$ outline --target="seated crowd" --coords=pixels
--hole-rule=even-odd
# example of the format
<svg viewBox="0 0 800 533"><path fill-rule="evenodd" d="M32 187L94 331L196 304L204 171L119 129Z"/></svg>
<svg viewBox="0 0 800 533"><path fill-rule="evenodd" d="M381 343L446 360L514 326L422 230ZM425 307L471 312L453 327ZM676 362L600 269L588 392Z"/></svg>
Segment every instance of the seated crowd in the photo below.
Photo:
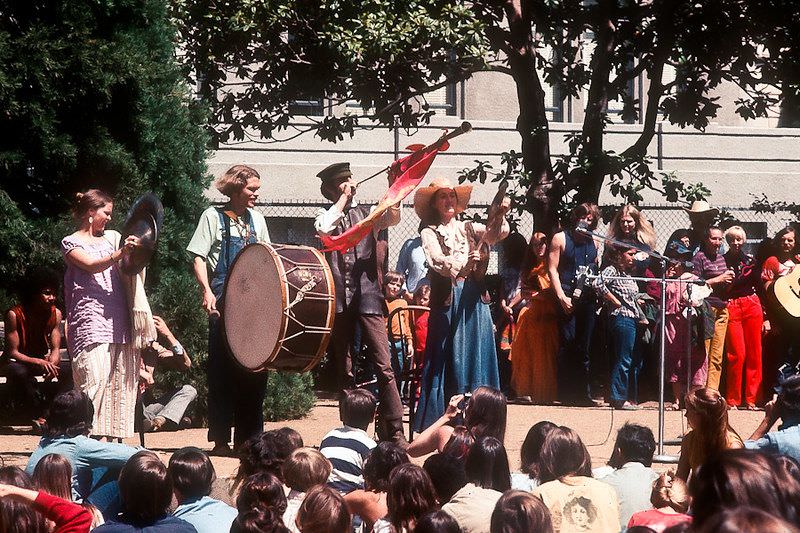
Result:
<svg viewBox="0 0 800 533"><path fill-rule="evenodd" d="M340 402L341 427L330 430L317 449L305 446L301 435L289 428L266 431L248 440L240 450L238 473L230 484L217 477L207 453L191 446L175 451L167 465L152 451L91 439L92 403L85 394L73 391L57 395L47 419L45 434L25 469L0 467L0 532L296 532L305 533L394 532L445 533L578 532L800 532L800 375L786 379L776 400L768 404L764 420L746 441L729 425L725 399L712 389L698 389L687 396L689 431L684 438L677 472L656 472L651 466L656 445L651 429L627 422L618 432L609 464L593 467L588 450L575 430L545 421L534 423L521 446L519 471L511 472L504 442L507 404L501 392L483 386L469 398L452 397L443 419L406 449L387 441L376 443L367 431L375 415L376 400L367 390L345 392ZM421 467L411 459L427 455ZM775 431L770 430L779 419L783 424Z"/></svg>

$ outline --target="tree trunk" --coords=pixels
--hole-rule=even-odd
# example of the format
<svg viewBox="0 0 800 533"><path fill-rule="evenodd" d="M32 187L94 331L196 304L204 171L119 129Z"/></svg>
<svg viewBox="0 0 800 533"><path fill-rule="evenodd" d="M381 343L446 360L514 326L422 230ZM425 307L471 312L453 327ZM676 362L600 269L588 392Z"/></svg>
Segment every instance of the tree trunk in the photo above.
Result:
<svg viewBox="0 0 800 533"><path fill-rule="evenodd" d="M531 15L528 7L518 0L512 0L506 4L505 8L509 26L509 41L508 45L509 65L516 88L520 112L517 121L517 129L520 135L524 170L530 174L531 181L527 195L529 207L534 214L534 231L540 231L551 234L558 225L557 207L559 196L559 188L555 185L549 145L549 128L544 101L545 95L536 69L534 43Z"/></svg>

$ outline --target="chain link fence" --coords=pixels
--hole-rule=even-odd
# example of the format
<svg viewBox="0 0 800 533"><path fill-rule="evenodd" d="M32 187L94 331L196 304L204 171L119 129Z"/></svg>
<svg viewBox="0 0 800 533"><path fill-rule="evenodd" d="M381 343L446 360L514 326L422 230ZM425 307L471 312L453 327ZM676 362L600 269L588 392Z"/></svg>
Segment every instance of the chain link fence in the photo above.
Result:
<svg viewBox="0 0 800 533"><path fill-rule="evenodd" d="M265 216L273 242L320 247L314 228L314 218L318 211L330 207L327 203L297 201L293 202L267 203L257 205L256 209ZM747 234L747 247L751 253L762 239L773 236L780 229L795 220L789 212L759 213L747 207L722 207L723 228L736 224L742 226ZM675 230L688 227L689 219L681 206L669 204L639 206L643 214L653 225L658 237L658 250L663 250L669 237ZM401 222L388 230L389 248L389 267L393 269L404 241L418 236L420 221L411 204L403 204ZM531 214L525 213L515 220L516 231L522 234L526 240L530 238L533 228L533 218ZM499 259L497 250L493 250L488 273L496 273ZM467 214L485 214L487 205L475 205L468 210ZM598 233L604 233L608 226L601 224Z"/></svg>

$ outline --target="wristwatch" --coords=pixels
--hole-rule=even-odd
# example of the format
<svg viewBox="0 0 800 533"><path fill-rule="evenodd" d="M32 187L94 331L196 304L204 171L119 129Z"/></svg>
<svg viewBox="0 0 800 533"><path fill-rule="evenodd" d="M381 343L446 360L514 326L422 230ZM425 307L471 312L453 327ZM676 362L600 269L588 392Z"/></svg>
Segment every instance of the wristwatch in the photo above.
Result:
<svg viewBox="0 0 800 533"><path fill-rule="evenodd" d="M176 342L174 346L170 349L176 356L180 356L184 355L185 352L183 346L179 343L181 342Z"/></svg>

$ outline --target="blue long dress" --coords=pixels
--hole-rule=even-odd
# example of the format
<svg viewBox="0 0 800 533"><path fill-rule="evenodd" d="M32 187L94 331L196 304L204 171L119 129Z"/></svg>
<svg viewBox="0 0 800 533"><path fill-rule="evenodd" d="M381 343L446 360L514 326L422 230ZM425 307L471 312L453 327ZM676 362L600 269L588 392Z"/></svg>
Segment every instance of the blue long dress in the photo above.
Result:
<svg viewBox="0 0 800 533"><path fill-rule="evenodd" d="M463 281L459 280L452 288L452 295L449 304L436 302L435 287L443 283L450 284L450 280L432 271L428 271L432 281L431 306L419 404L414 420L414 431L422 431L443 415L447 403L452 395L471 391L480 386L499 388L499 377L492 319L489 306L481 300L481 286L470 277ZM434 263L433 258L428 257L429 263Z"/></svg>

